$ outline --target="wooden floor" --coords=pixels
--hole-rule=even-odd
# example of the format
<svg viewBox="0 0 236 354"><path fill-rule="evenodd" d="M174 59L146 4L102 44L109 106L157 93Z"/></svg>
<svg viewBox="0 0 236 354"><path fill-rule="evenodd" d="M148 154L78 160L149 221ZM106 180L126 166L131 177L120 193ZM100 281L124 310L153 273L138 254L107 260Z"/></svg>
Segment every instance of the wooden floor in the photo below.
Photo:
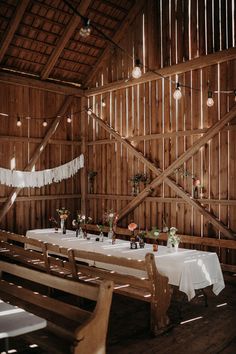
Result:
<svg viewBox="0 0 236 354"><path fill-rule="evenodd" d="M190 303L184 299L173 302L169 312L172 324L167 332L155 338L150 337L148 333L148 315L149 305L138 301L132 300L117 296L114 296L109 328L107 350L107 354L152 354L156 353L165 354L209 354L231 354L236 353L236 284L231 283L227 283L225 288L217 297L208 291L208 307L205 307L204 300L201 294ZM17 353L34 354L47 354L40 347L40 342L36 340L41 336L37 336L35 331L34 336L36 341L29 343L29 336L10 339L10 345L11 349L17 349ZM36 343L38 347L31 348L28 346ZM181 310L182 318L181 320L179 310L182 303ZM2 341L0 350L3 351Z"/></svg>

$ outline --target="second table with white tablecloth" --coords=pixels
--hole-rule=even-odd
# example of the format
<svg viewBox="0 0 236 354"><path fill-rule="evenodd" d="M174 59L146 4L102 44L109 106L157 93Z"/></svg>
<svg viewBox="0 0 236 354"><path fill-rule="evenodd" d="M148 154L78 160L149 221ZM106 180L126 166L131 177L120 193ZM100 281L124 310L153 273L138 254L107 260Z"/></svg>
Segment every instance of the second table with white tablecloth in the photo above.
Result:
<svg viewBox="0 0 236 354"><path fill-rule="evenodd" d="M190 301L196 295L195 290L204 288L211 285L214 293L218 295L225 286L223 276L218 257L216 253L179 248L177 252L172 252L165 246L158 246L158 252L154 252L151 244L146 244L145 248L131 249L129 241L117 239L115 245L104 236L104 242L98 242L95 235L91 235L90 239L83 239L76 237L75 232L68 229L66 235L59 231L57 234L54 229L38 229L27 231L26 236L46 242L56 244L63 247L77 249L121 257L125 257L131 259L144 259L146 253L153 252L158 271L163 275L167 276L170 284L178 287L180 291L184 292ZM107 269L111 270L115 269L106 264ZM124 272L128 271L126 268ZM98 263L96 266L100 266Z"/></svg>

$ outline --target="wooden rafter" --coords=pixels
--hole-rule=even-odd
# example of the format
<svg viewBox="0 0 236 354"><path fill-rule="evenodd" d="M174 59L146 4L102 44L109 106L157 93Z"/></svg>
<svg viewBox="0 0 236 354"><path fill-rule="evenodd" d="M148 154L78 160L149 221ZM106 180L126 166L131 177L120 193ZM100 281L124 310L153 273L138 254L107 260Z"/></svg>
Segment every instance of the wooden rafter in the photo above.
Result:
<svg viewBox="0 0 236 354"><path fill-rule="evenodd" d="M74 14L71 20L67 25L63 34L60 38L57 45L55 49L52 53L47 63L44 67L41 73L41 78L42 80L46 80L49 76L58 59L65 47L65 46L75 31L79 24L81 20L81 18L76 14ZM85 15L88 8L91 2L91 0L87 0L85 1L81 1L81 2L78 8L78 12L82 14L80 15Z"/></svg>
<svg viewBox="0 0 236 354"><path fill-rule="evenodd" d="M95 120L118 141L126 146L129 151L141 161L158 176L136 197L124 208L119 213L119 220L128 214L140 204L147 196L151 194L154 188L155 188L163 182L165 182L189 204L197 210L203 215L229 239L234 239L234 234L228 228L213 215L204 208L199 202L195 200L187 193L178 184L168 177L172 173L199 150L199 148L209 141L214 136L232 119L236 116L236 104L231 110L231 111L210 127L204 135L200 138L184 153L164 171L162 171L151 162L143 156L143 154L134 148L128 140L120 136L120 134L113 129L99 117L92 113L91 116Z"/></svg>
<svg viewBox="0 0 236 354"><path fill-rule="evenodd" d="M144 5L145 1L143 0L136 0L134 5L133 5L125 19L120 25L119 29L118 30L115 34L112 39L113 42L118 43L119 43L124 36L128 29L128 28L140 12ZM93 79L100 67L106 59L110 54L110 48L112 44L111 42L108 42L106 47L99 59L97 60L96 64L91 72L90 71L89 77L85 84L85 86L89 86L90 83Z"/></svg>
<svg viewBox="0 0 236 354"><path fill-rule="evenodd" d="M5 33L4 34L0 43L0 62L1 62L10 44L16 30L21 20L28 5L29 1L30 0L21 0L18 5L16 10L11 20Z"/></svg>
<svg viewBox="0 0 236 354"><path fill-rule="evenodd" d="M29 162L25 168L24 170L27 171L31 171L34 165L35 165L50 139L55 132L63 116L67 111L72 102L74 96L70 96L65 99L65 100L58 112L57 111L56 117L49 128L45 136L42 140L41 142L34 152ZM21 188L13 188L11 192L3 206L0 210L0 221L2 220L13 204L18 195L21 190Z"/></svg>
<svg viewBox="0 0 236 354"><path fill-rule="evenodd" d="M101 94L112 91L115 91L119 89L123 89L139 84L141 84L160 79L161 77L165 78L174 75L178 75L193 70L195 70L227 61L234 60L236 57L236 48L234 47L227 50L222 51L210 54L193 59L186 62L170 66L157 70L156 69L156 73L152 72L148 72L139 79L131 79L127 81L127 79L114 82L113 83L104 85L104 86L86 90L85 92L86 96L90 97L89 96Z"/></svg>

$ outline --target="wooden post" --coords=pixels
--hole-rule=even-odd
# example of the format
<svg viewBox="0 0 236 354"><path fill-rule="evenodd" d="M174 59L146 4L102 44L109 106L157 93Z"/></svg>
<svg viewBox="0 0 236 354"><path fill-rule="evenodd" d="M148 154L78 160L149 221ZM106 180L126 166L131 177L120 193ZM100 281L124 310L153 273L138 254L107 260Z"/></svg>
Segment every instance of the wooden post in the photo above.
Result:
<svg viewBox="0 0 236 354"><path fill-rule="evenodd" d="M52 123L47 132L45 136L35 151L27 166L26 166L24 170L27 171L31 171L34 165L35 165L50 139L55 132L63 116L67 111L72 101L73 97L74 96L70 96L66 98L58 112L57 112L55 120ZM13 204L18 195L21 190L21 188L16 187L18 188L13 188L11 192L3 206L0 211L0 221L1 221Z"/></svg>
<svg viewBox="0 0 236 354"><path fill-rule="evenodd" d="M88 190L87 192L88 186L87 163L87 143L86 145L87 137L87 122L88 118L87 113L85 110L87 99L82 97L81 102L81 142L82 140L81 151L84 156L84 167L81 171L81 212L85 215L87 215L87 196Z"/></svg>

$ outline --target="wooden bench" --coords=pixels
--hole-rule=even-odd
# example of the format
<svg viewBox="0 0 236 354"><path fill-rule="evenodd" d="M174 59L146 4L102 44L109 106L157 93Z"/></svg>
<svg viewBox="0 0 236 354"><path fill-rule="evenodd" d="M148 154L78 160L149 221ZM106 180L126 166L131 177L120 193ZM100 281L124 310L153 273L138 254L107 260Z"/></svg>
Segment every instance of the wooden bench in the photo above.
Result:
<svg viewBox="0 0 236 354"><path fill-rule="evenodd" d="M157 335L165 330L169 322L167 312L170 305L171 295L171 289L168 283L168 278L160 274L157 270L154 257L151 253L146 255L145 260L132 260L122 257L109 256L91 252L69 249L60 246L13 234L8 234L8 241L13 240L27 244L29 248L31 244L33 248L37 247L41 252L42 261L40 264L40 270L62 277L72 278L77 281L95 284L98 284L105 279L111 280L115 283L113 292L150 303L150 330L153 335ZM23 251L23 255L13 258L32 267L38 267L38 263L31 259L32 251L28 249ZM114 267L118 269L122 267L127 270L127 274L112 270ZM108 269L110 266L111 271L99 267L99 264L106 264ZM140 272L146 273L144 278L139 276ZM96 267L88 266L95 263ZM15 245L14 252L18 252ZM131 271L134 275L128 275ZM56 256L62 256L58 259ZM11 252L7 255L10 256Z"/></svg>
<svg viewBox="0 0 236 354"><path fill-rule="evenodd" d="M111 256L90 252L71 249L68 249L68 256L71 267L73 278L84 282L97 283L106 279L114 281L114 292L126 296L150 303L150 330L153 335L158 335L166 329L169 322L167 311L170 305L171 295L171 289L168 283L168 278L161 275L157 270L154 255L150 253L146 254L145 260L132 260L127 258ZM79 263L78 260L94 264L96 266L87 266ZM145 276L139 274L144 272Z"/></svg>
<svg viewBox="0 0 236 354"><path fill-rule="evenodd" d="M71 275L70 267L64 268L65 261L57 257L51 256L48 252L46 243L35 239L28 238L24 236L1 230L0 231L0 253L2 257L6 260L8 259L14 262L14 263L26 265L31 268L34 268L39 270L44 271L50 274L54 274L64 277ZM59 246L51 245L51 247L55 247L56 253L60 253Z"/></svg>
<svg viewBox="0 0 236 354"><path fill-rule="evenodd" d="M0 282L0 295L3 300L24 308L48 321L48 328L52 333L45 342L41 339L39 345L50 351L50 353L59 352L64 353L85 354L89 353L94 354L104 354L106 351L106 338L113 291L113 285L112 281L101 281L98 287L90 284L61 278L25 267L7 262L0 261L0 271L2 275ZM94 301L96 305L93 311L89 311L65 302L60 299L52 298L46 296L38 290L43 286L53 288L67 293ZM52 343L50 340L51 337L55 339ZM26 286L30 281L30 286ZM11 277L9 281L7 279Z"/></svg>

